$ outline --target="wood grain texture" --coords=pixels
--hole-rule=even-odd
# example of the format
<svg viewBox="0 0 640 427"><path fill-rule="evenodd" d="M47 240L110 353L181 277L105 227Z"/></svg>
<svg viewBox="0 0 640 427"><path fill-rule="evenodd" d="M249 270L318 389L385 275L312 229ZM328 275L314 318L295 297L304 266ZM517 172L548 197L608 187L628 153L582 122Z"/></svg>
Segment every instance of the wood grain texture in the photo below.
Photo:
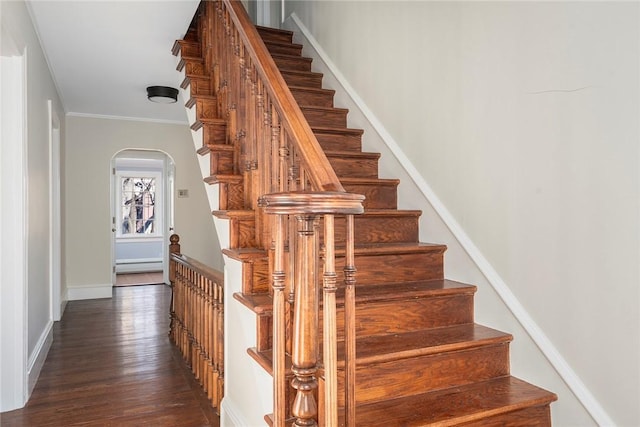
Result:
<svg viewBox="0 0 640 427"><path fill-rule="evenodd" d="M69 301L62 320L54 325L54 340L32 396L25 408L0 415L2 426L10 427L27 426L138 426L142 425L165 426L219 426L219 421L202 390L168 338L170 289L167 285L115 288L113 299Z"/></svg>
<svg viewBox="0 0 640 427"><path fill-rule="evenodd" d="M275 416L266 416L267 423L280 427L291 423L294 413L302 424L314 425L317 399L320 423L331 424L336 404L340 415L339 425L386 426L458 425L489 426L545 426L550 424L549 404L556 396L509 376L509 335L473 323L475 286L444 280L444 245L418 243L418 211L397 211L397 179L378 179L378 153L362 153L362 129L347 129L347 110L333 108L334 91L322 88L322 74L311 72L311 59L302 57L302 46L292 43L292 32L251 26L239 2L222 0L203 3L202 13L184 38L189 42L200 41L205 75L210 76L219 116L227 121L226 143L234 147L234 156L221 157L211 144L198 152L212 156L210 184L220 185L220 211L214 214L230 220L233 247L224 253L243 262L243 288L234 298L256 314L256 347L248 352L268 372L273 373L273 336L277 336L281 348L283 333L288 353L283 365L287 381L294 379L282 393L281 385L276 388L279 402ZM334 306L333 290L324 297L319 319L303 320L313 310L308 301L316 298L322 272L313 273L324 231L313 226L323 213L341 213L305 196L292 198L279 208L271 204L273 194L288 195L312 190L333 191L365 195L365 214L356 217L354 238L350 238L341 215L329 221L335 230L336 263L325 265L325 281L332 290L335 270L336 333L327 334L328 344L319 346L330 355L337 349L339 373L338 398L333 398L331 374L325 372L322 360L315 361L318 332L326 328L313 326L318 321L334 323L330 307ZM277 264L271 242L275 238L273 214L296 216L308 225L301 236L292 221L279 231L280 250ZM274 322L271 283L278 283L288 301L283 304L280 290L277 306L285 306L285 324ZM185 80L194 95L207 88L198 88L198 69L195 65ZM348 387L344 385L345 352L355 361ZM345 387L354 391L357 408L345 401ZM345 338L345 323L353 322L354 339ZM193 47L177 42L173 53ZM210 114L196 106L198 121ZM280 358L276 370L282 381L283 362ZM357 242L353 253L346 249L349 241ZM331 256L333 246L328 238L327 256ZM276 265L286 273L272 275ZM346 300L354 302L355 308L348 311ZM188 108L198 103L189 100Z"/></svg>

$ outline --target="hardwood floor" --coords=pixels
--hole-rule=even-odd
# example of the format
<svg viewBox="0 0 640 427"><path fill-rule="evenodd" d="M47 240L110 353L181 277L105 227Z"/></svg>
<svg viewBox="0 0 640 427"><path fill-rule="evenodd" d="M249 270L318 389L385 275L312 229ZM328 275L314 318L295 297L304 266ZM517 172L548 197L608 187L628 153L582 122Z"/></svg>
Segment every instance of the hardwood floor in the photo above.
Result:
<svg viewBox="0 0 640 427"><path fill-rule="evenodd" d="M114 298L69 302L61 322L54 325L54 341L33 394L25 408L0 414L0 423L3 427L14 426L130 426L219 426L219 420L193 376L168 338L170 291L168 286L157 285L114 288Z"/></svg>
<svg viewBox="0 0 640 427"><path fill-rule="evenodd" d="M114 286L129 286L140 285L159 284L164 282L163 272L151 272L147 273L120 273L116 275L116 282Z"/></svg>

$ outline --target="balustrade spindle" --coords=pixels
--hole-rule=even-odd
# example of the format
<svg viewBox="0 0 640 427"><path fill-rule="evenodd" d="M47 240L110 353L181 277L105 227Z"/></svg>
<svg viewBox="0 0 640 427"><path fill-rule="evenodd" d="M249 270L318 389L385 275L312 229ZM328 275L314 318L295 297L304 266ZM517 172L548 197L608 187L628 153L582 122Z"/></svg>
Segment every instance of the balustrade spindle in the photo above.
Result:
<svg viewBox="0 0 640 427"><path fill-rule="evenodd" d="M170 337L180 351L185 361L189 365L215 408L219 411L224 379L223 370L223 337L224 329L223 278L221 273L208 267L203 264L180 253L179 236L173 235L170 239L171 243L170 274L172 293L171 315L172 317Z"/></svg>
<svg viewBox="0 0 640 427"><path fill-rule="evenodd" d="M322 418L329 427L337 427L337 356L336 305L335 296L336 286L335 257L334 214L351 216L362 212L363 196L345 193L311 192L289 192L266 195L262 198L266 213L276 215L276 237L273 279L274 293L274 382L281 381L282 376L276 376L276 359L284 357L284 344L280 336L285 320L285 313L281 306L284 272L279 270L285 263L284 240L287 218L294 218L297 225L295 232L296 248L294 256L295 271L294 284L294 304L291 359L294 377L291 384L296 391L291 412L295 419L294 426L315 426L318 407L314 394L317 387L318 349L320 341L317 335L319 314L318 285L319 258L318 249L319 234L317 224L320 216L324 216L324 241L323 308L324 334L323 341L324 387L325 392ZM274 393L274 408L277 427L285 426L278 421L283 417L284 402L278 393ZM347 232L346 248L354 246L353 233ZM355 272L348 255L346 268L351 274ZM352 279L351 286L356 282Z"/></svg>

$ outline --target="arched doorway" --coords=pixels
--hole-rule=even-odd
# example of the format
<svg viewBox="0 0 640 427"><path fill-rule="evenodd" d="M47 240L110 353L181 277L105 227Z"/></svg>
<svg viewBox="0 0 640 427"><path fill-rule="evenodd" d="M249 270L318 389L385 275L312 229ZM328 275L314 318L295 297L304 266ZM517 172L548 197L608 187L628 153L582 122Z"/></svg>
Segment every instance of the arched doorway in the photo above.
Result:
<svg viewBox="0 0 640 427"><path fill-rule="evenodd" d="M149 277L159 277L155 273L162 272L161 282L154 279L154 283L168 282L168 251L169 237L173 231L173 202L175 167L174 160L166 153L158 150L126 149L115 154L112 159L111 199L112 213L112 285L118 284L118 275L131 274L140 275L131 277L139 277L140 283L133 283L128 279L122 283L129 284L145 284Z"/></svg>

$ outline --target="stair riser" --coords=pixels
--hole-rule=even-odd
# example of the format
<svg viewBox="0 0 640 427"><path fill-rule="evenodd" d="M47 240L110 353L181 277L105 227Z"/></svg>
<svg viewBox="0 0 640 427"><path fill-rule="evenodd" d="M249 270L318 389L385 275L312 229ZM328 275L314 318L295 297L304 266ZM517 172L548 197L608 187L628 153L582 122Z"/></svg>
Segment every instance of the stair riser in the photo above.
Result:
<svg viewBox="0 0 640 427"><path fill-rule="evenodd" d="M386 243L418 243L418 217L412 215L400 216L396 215L387 217L359 215L354 217L355 239L355 244ZM232 242L236 242L236 246L230 248L247 248L255 244L255 219L243 219L234 220L241 223L237 231L242 230L242 235L236 239L232 238ZM233 153L226 153L222 156L212 152L211 159L212 174L231 174L233 166ZM344 246L346 239L346 218L336 216L334 225L336 246ZM324 244L324 226L322 221L319 226L319 234L320 244ZM226 168L225 172L221 171L213 172L213 168Z"/></svg>
<svg viewBox="0 0 640 427"><path fill-rule="evenodd" d="M456 426L471 427L502 427L506 426L511 427L551 427L552 425L549 405L532 407L527 408L471 422L461 424L457 423Z"/></svg>
<svg viewBox="0 0 640 427"><path fill-rule="evenodd" d="M403 217L395 216L385 217L359 215L355 217L354 230L354 236L356 244L381 243L418 243L418 218L412 215ZM346 219L343 217L336 217L334 226L335 230L335 241L337 246L343 246L346 241ZM321 243L324 242L324 227L320 226Z"/></svg>
<svg viewBox="0 0 640 427"><path fill-rule="evenodd" d="M354 151L358 152L362 150L362 136L359 134L347 134L325 133L317 131L314 131L316 138L324 150L335 151Z"/></svg>
<svg viewBox="0 0 640 427"><path fill-rule="evenodd" d="M351 157L346 156L334 157L329 154L328 159L337 175L340 178L350 177L353 178L378 178L378 158L373 158Z"/></svg>
<svg viewBox="0 0 640 427"><path fill-rule="evenodd" d="M184 67L182 67L186 75L205 75L203 60L197 59L183 58L184 63Z"/></svg>
<svg viewBox="0 0 640 427"><path fill-rule="evenodd" d="M211 95L211 84L210 79L204 78L199 78L195 76L188 78L189 82L185 78L185 81L181 87L187 88L186 87L187 84L189 86L190 94L191 96L204 95Z"/></svg>
<svg viewBox="0 0 640 427"><path fill-rule="evenodd" d="M292 43L292 34L288 32L283 32L276 29L270 29L258 28L258 32L263 41L272 41L280 43Z"/></svg>
<svg viewBox="0 0 640 427"><path fill-rule="evenodd" d="M331 107L333 107L333 93L329 91L308 91L304 89L298 88L292 88L291 91L295 99L299 105L304 106Z"/></svg>
<svg viewBox="0 0 640 427"><path fill-rule="evenodd" d="M469 294L456 295L445 297L428 297L410 300L384 301L373 303L356 305L356 333L358 337L396 333L412 332L423 329L473 323L473 295ZM341 306L338 310L337 324L338 340L344 340L344 310Z"/></svg>
<svg viewBox="0 0 640 427"><path fill-rule="evenodd" d="M208 145L222 145L227 143L227 127L225 122L222 122L214 124L208 123L202 126L203 130L203 144Z"/></svg>
<svg viewBox="0 0 640 427"><path fill-rule="evenodd" d="M255 219L245 219L247 218L240 219L232 218L230 221L230 249L245 248L256 247L255 232Z"/></svg>
<svg viewBox="0 0 640 427"><path fill-rule="evenodd" d="M242 184L234 184L227 183L223 184L220 184L219 193L219 206L220 210L239 210L244 208L244 190Z"/></svg>
<svg viewBox="0 0 640 427"><path fill-rule="evenodd" d="M286 83L289 85L294 86L316 88L322 88L322 75L314 74L307 74L287 73L286 71L282 71L282 74Z"/></svg>
<svg viewBox="0 0 640 427"><path fill-rule="evenodd" d="M434 390L465 385L477 381L482 381L509 374L509 365L508 344L500 344L469 350L445 353L386 362L364 366L357 366L356 371L356 398L358 403L372 402L414 395ZM344 374L340 371L338 383L338 407L344 407Z"/></svg>
<svg viewBox="0 0 640 427"><path fill-rule="evenodd" d="M201 53L200 46L198 42L194 42L180 41L180 55L183 57L200 57Z"/></svg>
<svg viewBox="0 0 640 427"><path fill-rule="evenodd" d="M293 57L274 56L273 58L278 68L284 70L307 71L311 71L311 61L309 58L297 57Z"/></svg>
<svg viewBox="0 0 640 427"><path fill-rule="evenodd" d="M347 111L338 109L328 110L318 110L302 108L302 111L310 126L313 127L318 126L342 128L347 127Z"/></svg>
<svg viewBox="0 0 640 427"><path fill-rule="evenodd" d="M365 199L363 203L365 209L395 209L397 206L397 185L383 185L361 184L355 184L343 183L343 186L347 192L352 193L361 194L365 196Z"/></svg>
<svg viewBox="0 0 640 427"><path fill-rule="evenodd" d="M223 174L233 174L234 161L234 157L232 152L226 151L219 151L213 150L209 153L210 163L210 175Z"/></svg>
<svg viewBox="0 0 640 427"><path fill-rule="evenodd" d="M371 284L398 283L413 281L435 280L443 278L443 254L427 253L414 253L410 254L403 254L368 255L356 254L355 260L357 271L356 279L358 286L365 286ZM338 283L342 283L343 279L342 272L338 270ZM343 259L337 257L336 265L344 265Z"/></svg>
<svg viewBox="0 0 640 427"><path fill-rule="evenodd" d="M271 54L281 54L295 56L301 56L302 52L302 46L293 44L284 44L268 42L265 42L268 50Z"/></svg>

